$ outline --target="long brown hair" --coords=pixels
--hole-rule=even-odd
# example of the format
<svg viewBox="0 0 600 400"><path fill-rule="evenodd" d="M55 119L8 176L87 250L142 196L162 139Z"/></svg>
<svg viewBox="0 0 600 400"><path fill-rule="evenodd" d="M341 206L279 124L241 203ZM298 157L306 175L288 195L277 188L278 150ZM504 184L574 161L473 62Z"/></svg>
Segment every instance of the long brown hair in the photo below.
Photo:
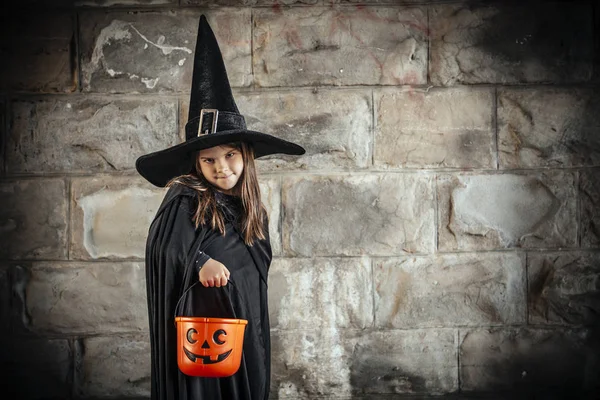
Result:
<svg viewBox="0 0 600 400"><path fill-rule="evenodd" d="M244 141L220 145L233 147L241 152L244 166L241 177L233 189L233 193L241 198L243 212L240 218L240 225L244 240L247 245L252 245L256 239L265 239L264 221L266 216L266 211L262 203L254 160L254 149ZM169 187L176 183L189 187L195 190L197 194L198 205L193 218L196 228L202 225L209 224L213 230L217 230L225 236L225 223L223 214L218 208L215 195L216 189L205 178L201 173L200 158L196 154L195 169L188 174L173 178L166 186Z"/></svg>

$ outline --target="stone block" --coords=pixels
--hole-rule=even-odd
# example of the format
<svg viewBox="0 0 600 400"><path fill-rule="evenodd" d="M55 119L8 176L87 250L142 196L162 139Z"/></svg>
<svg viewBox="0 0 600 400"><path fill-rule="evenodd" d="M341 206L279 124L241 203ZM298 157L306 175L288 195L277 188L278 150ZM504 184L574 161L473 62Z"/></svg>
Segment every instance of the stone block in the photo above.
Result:
<svg viewBox="0 0 600 400"><path fill-rule="evenodd" d="M334 395L340 398L349 398L352 392L350 376L350 368L352 345L337 329L325 329L313 330L307 326L305 330L281 331L274 331L271 335L272 356L271 375L271 396L276 399L301 399L330 398Z"/></svg>
<svg viewBox="0 0 600 400"><path fill-rule="evenodd" d="M280 215L281 205L281 187L279 179L271 179L259 178L259 184L261 192L261 199L267 211L269 218L269 233L272 253L276 256L281 255L281 236L280 223L281 219Z"/></svg>
<svg viewBox="0 0 600 400"><path fill-rule="evenodd" d="M494 97L492 89L467 88L438 90L397 90L385 89L374 92L376 127L375 132L374 163L376 167L439 168L495 168Z"/></svg>
<svg viewBox="0 0 600 400"><path fill-rule="evenodd" d="M456 334L455 330L443 329L431 329L429 330L381 331L361 334L356 341L352 350L350 372L351 385L354 393L359 394L385 395L420 394L437 395L458 391L458 375Z"/></svg>
<svg viewBox="0 0 600 400"><path fill-rule="evenodd" d="M493 328L461 332L460 345L460 378L462 390L467 393L472 391L483 392L493 392L499 395L504 391L512 392L521 396L530 396L520 398L589 398L578 396L583 392L593 389L598 389L598 344L596 336L591 331L579 330L520 328ZM551 397L531 396L546 391Z"/></svg>
<svg viewBox="0 0 600 400"><path fill-rule="evenodd" d="M14 399L64 399L71 398L71 390L70 383L73 373L73 353L67 339L57 339L14 337L2 337L2 355L0 359L0 365L2 372L0 379L3 398Z"/></svg>
<svg viewBox="0 0 600 400"><path fill-rule="evenodd" d="M573 173L561 171L545 171L527 174L451 175L438 176L438 233L439 249L443 251L483 249L494 249L518 247L533 248L570 247L575 246L577 240L575 177Z"/></svg>
<svg viewBox="0 0 600 400"><path fill-rule="evenodd" d="M107 258L111 259L134 258L145 258L145 246L149 227L167 190L157 188L139 177L97 176L93 178L76 178L72 180L71 217L71 242L70 259L90 259Z"/></svg>
<svg viewBox="0 0 600 400"><path fill-rule="evenodd" d="M529 322L533 324L550 324L599 325L598 315L600 315L600 292L598 286L600 279L600 255L596 253L581 252L557 253L548 253L530 253L527 258L527 265L529 289L528 301L529 305Z"/></svg>
<svg viewBox="0 0 600 400"><path fill-rule="evenodd" d="M373 286L370 261L365 258L336 258L289 259L276 259L271 267L269 275L269 306L272 328L283 329L304 329L308 327L312 329L349 328L365 329L372 326L373 318Z"/></svg>
<svg viewBox="0 0 600 400"><path fill-rule="evenodd" d="M425 330L373 332L349 331L341 334L335 329L325 329L315 330L307 329L303 331L275 331L272 335L273 354L271 392L276 399L354 398L373 396L447 393L458 389L456 334L454 330Z"/></svg>
<svg viewBox="0 0 600 400"><path fill-rule="evenodd" d="M591 79L593 60L593 29L590 4L576 3L559 3L545 4L541 13L539 5L522 3L487 5L474 5L465 3L433 6L429 13L431 34L430 51L430 78L434 85L493 83L507 84L545 82L584 82Z"/></svg>
<svg viewBox="0 0 600 400"><path fill-rule="evenodd" d="M524 255L509 253L459 254L377 260L374 267L375 303L375 326L382 328L395 328L408 329L441 326L472 326L496 324L520 324L526 322L526 290L524 260Z"/></svg>
<svg viewBox="0 0 600 400"><path fill-rule="evenodd" d="M364 168L370 165L372 144L371 91L359 90L319 90L311 91L301 89L292 91L239 92L233 93L240 112L245 118L248 129L266 133L299 144L307 150L303 156L293 156L278 154L257 158L258 172L272 172L296 170L339 169L353 169ZM188 119L189 103L186 99L182 104L180 113L181 133L185 137L184 126Z"/></svg>
<svg viewBox="0 0 600 400"><path fill-rule="evenodd" d="M256 83L260 86L378 85L421 84L427 83L427 11L421 7L408 8L386 7L337 8L325 7L299 7L287 9L283 13L280 8L255 9L253 16L253 64Z"/></svg>
<svg viewBox="0 0 600 400"><path fill-rule="evenodd" d="M18 101L13 103L12 118L12 128L7 151L8 173L35 173L58 172L64 173L114 171L134 171L135 161L139 156L168 147L179 142L177 135L177 102L169 99L104 99L92 97L75 97L67 100L55 99L32 101Z"/></svg>
<svg viewBox="0 0 600 400"><path fill-rule="evenodd" d="M600 173L598 170L590 169L581 172L579 190L581 214L580 229L582 247L598 247L600 244L600 211L599 207L600 203Z"/></svg>
<svg viewBox="0 0 600 400"><path fill-rule="evenodd" d="M282 198L284 210L282 233L284 254L305 256L336 255L358 256L367 254L375 256L390 256L408 253L421 253L432 252L434 247L434 212L432 180L428 175L405 174L372 174L349 176L316 176L308 178L289 178L283 184Z"/></svg>
<svg viewBox="0 0 600 400"><path fill-rule="evenodd" d="M151 378L150 360L151 354L148 334L138 336L114 336L92 337L83 340L83 349L76 379L76 391L79 396L87 398L123 398L128 397L149 398Z"/></svg>
<svg viewBox="0 0 600 400"><path fill-rule="evenodd" d="M148 327L146 294L145 269L143 263L35 263L30 270L28 280L22 283L26 301L26 311L30 319L29 329L40 333L77 334L89 334L116 333L138 331L147 331Z"/></svg>
<svg viewBox="0 0 600 400"><path fill-rule="evenodd" d="M104 13L92 12L85 12L80 15L80 21L82 61L82 80L83 90L87 92L111 92L115 93L146 92L190 92L194 54L200 10L186 9L179 9L170 11L147 11L135 13L119 12ZM247 86L251 84L252 77L251 54L251 26L250 9L213 9L205 13L219 43L231 86Z"/></svg>
<svg viewBox="0 0 600 400"><path fill-rule="evenodd" d="M65 182L61 179L28 179L17 181L5 181L0 183L0 243L0 258L7 259L63 259L67 257L67 191Z"/></svg>
<svg viewBox="0 0 600 400"><path fill-rule="evenodd" d="M306 153L301 156L274 155L260 158L258 163L259 171L273 172L294 170L341 169L358 169L368 167L371 163L371 151L372 143L371 90L318 90L312 91L304 90L250 93L237 97L239 107L246 120L249 129L274 135L280 138L297 143L306 149Z"/></svg>
<svg viewBox="0 0 600 400"><path fill-rule="evenodd" d="M559 167L600 166L600 141L595 129L600 123L600 97L592 89L543 89L508 89L499 91L498 108L498 131L499 163L501 168Z"/></svg>
<svg viewBox="0 0 600 400"><path fill-rule="evenodd" d="M75 40L73 14L69 13L46 12L46 13L15 12L10 14L10 18L3 18L0 39L0 59L9 61L0 63L0 90L6 90L36 92L74 92L77 88L77 56L75 52Z"/></svg>

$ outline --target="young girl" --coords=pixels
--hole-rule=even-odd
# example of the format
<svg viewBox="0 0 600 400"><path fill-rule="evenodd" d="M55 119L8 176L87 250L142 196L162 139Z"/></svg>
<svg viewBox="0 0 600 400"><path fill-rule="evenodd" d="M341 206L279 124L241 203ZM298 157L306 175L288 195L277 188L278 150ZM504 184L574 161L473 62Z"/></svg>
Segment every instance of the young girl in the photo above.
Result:
<svg viewBox="0 0 600 400"><path fill-rule="evenodd" d="M235 105L217 42L204 16L200 20L196 48L189 117L186 126L186 141L173 147L140 157L135 164L138 172L153 184L169 189L149 229L146 251L146 273L151 352L152 399L171 400L268 399L270 382L270 337L267 301L267 275L272 256L268 230L268 218L261 201L254 159L265 155L277 153L301 155L305 149L295 144L264 133L247 130L244 119ZM226 294L236 318L247 320L240 368L233 376L222 378L202 378L185 375L178 369L176 329L174 321L177 302L185 291L187 300L182 315L218 316L222 305L217 294ZM185 290L198 281L205 287L198 290ZM199 296L200 290L215 296L213 301Z"/></svg>

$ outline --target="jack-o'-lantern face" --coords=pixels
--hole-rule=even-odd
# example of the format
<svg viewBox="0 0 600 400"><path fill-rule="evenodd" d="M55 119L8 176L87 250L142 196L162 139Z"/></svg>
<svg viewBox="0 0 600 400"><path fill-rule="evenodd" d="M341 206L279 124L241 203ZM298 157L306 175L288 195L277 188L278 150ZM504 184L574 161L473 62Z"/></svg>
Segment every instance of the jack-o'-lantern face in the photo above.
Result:
<svg viewBox="0 0 600 400"><path fill-rule="evenodd" d="M199 337L198 330L191 328L187 330L186 338L186 342L183 347L184 352L190 361L195 362L199 359L202 360L202 364L215 364L224 361L231 354L233 349L227 345L227 332L223 329L217 329L209 339L205 338Z"/></svg>

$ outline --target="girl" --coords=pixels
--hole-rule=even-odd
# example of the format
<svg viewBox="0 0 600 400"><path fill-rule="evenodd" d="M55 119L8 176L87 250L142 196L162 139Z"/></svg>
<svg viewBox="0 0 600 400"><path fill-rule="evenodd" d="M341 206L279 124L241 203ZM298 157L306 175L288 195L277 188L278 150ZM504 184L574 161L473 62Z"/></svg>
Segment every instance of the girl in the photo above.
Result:
<svg viewBox="0 0 600 400"><path fill-rule="evenodd" d="M146 273L151 352L152 399L186 400L219 399L268 399L270 382L270 343L267 301L267 275L272 256L269 238L267 214L261 202L254 158L276 153L299 155L305 153L302 147L270 135L246 129L244 117L240 114L233 98L218 45L205 17L201 15L196 47L189 116L186 126L186 141L173 147L140 157L135 164L138 172L151 183L169 189L150 227L146 247ZM236 318L247 319L241 366L233 376L222 378L202 378L185 375L178 369L176 329L174 322L176 304L187 288L199 281L205 287L199 289L210 295L208 300L196 290L187 291L185 309L182 315L217 316L223 312L223 294L227 295Z"/></svg>

